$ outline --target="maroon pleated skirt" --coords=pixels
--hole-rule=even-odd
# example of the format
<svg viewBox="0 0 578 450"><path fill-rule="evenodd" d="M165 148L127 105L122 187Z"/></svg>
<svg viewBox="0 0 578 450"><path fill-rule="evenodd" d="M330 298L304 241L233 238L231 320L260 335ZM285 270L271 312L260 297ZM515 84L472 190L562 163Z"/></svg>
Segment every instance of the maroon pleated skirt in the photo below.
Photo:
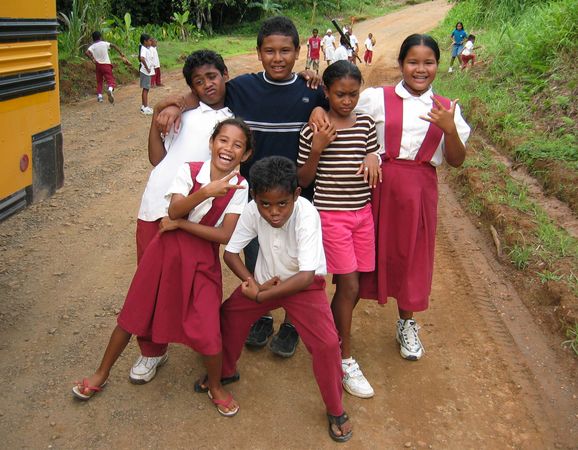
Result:
<svg viewBox="0 0 578 450"><path fill-rule="evenodd" d="M132 334L147 338L157 343L182 343L205 355L213 355L219 353L222 345L220 332L219 311L222 299L222 277L217 245L180 230L175 230L156 235L147 247L140 261L130 287L122 310L118 318L119 326Z"/></svg>
<svg viewBox="0 0 578 450"><path fill-rule="evenodd" d="M377 299L380 304L386 303L388 297L393 297L397 300L399 308L406 311L423 311L428 307L432 281L437 217L437 204L438 198L436 169L428 163L400 160L387 160L382 164L383 181L373 192L372 203L376 234L376 268L374 272L360 274L360 298Z"/></svg>

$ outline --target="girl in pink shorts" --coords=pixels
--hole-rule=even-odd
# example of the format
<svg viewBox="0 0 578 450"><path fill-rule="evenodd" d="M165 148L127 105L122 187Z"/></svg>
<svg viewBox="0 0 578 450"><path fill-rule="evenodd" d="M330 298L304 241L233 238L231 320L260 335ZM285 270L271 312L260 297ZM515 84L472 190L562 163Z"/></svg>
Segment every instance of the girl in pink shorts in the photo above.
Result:
<svg viewBox="0 0 578 450"><path fill-rule="evenodd" d="M345 390L351 394L363 398L371 398L375 393L351 354L350 336L353 310L359 298L359 272L373 272L375 263L375 235L370 200L371 188L376 186L381 177L379 150L374 119L366 114L357 114L353 112L358 100L362 81L361 73L355 65L347 61L337 61L326 69L323 75L324 89L329 102L328 122L323 125L305 125L300 134L300 145L297 163L300 186L307 187L315 180L314 204L320 214L328 272L334 274L336 289L331 306L334 319L341 341L343 379L342 383Z"/></svg>

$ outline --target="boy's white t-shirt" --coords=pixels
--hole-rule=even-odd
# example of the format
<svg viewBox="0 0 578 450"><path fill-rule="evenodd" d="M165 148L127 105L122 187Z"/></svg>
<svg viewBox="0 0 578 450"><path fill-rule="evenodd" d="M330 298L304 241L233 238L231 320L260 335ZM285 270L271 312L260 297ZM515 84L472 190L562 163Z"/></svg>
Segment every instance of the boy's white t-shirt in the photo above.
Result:
<svg viewBox="0 0 578 450"><path fill-rule="evenodd" d="M158 54L158 51L156 47L151 46L149 49L151 51L153 58L153 66L155 69L160 67L160 62Z"/></svg>
<svg viewBox="0 0 578 450"><path fill-rule="evenodd" d="M155 74L154 66L154 62L152 53L149 48L148 48L143 45L142 44L140 53L140 57L145 59L147 65L150 71L147 71L143 63L141 61L140 68L140 72L146 75L151 76Z"/></svg>
<svg viewBox="0 0 578 450"><path fill-rule="evenodd" d="M188 163L183 163L179 168L165 196L169 202L172 194L180 194L186 197L193 187L193 180L191 176L190 167ZM226 214L241 214L248 203L248 184L245 179L240 183L245 189L236 189L227 206L215 225L219 226L222 222ZM214 197L210 197L199 204L189 213L188 219L190 222L199 223L204 216L208 213L212 206ZM199 172L196 177L197 182L204 186L211 182L210 175L211 164L209 160L204 162ZM229 181L230 184L238 184L238 177L236 176Z"/></svg>
<svg viewBox="0 0 578 450"><path fill-rule="evenodd" d="M472 41L467 41L464 46L464 48L462 52L462 55L467 56L469 56L472 52L474 45Z"/></svg>
<svg viewBox="0 0 578 450"><path fill-rule="evenodd" d="M358 40L355 35L353 35L353 34L349 36L349 38L351 46L352 47L347 50L348 53L348 56L352 56L354 51L358 45Z"/></svg>
<svg viewBox="0 0 578 450"><path fill-rule="evenodd" d="M89 46L87 50L91 52L95 60L100 64L111 64L108 51L110 47L110 43L105 41L98 41Z"/></svg>
<svg viewBox="0 0 578 450"><path fill-rule="evenodd" d="M201 102L196 109L187 111L182 114L180 131L177 135L172 128L164 143L167 153L161 162L152 170L142 197L138 218L142 220L151 222L168 215L169 200L166 199L165 195L178 169L183 163L191 161L205 161L210 158L209 140L214 128L217 123L234 116L228 107L216 110Z"/></svg>
<svg viewBox="0 0 578 450"><path fill-rule="evenodd" d="M318 211L308 200L302 197L298 197L292 214L286 223L280 228L274 228L260 215L256 203L252 201L248 204L240 217L234 232L225 250L231 253L237 254L248 245L253 238L258 237L260 247L256 263L254 275L257 282L261 284L276 276L284 281L301 271L314 271L316 275L322 276L326 274L326 261L322 241L321 223Z"/></svg>
<svg viewBox="0 0 578 450"><path fill-rule="evenodd" d="M367 50L372 51L373 49L373 44L370 38L367 38L364 44Z"/></svg>

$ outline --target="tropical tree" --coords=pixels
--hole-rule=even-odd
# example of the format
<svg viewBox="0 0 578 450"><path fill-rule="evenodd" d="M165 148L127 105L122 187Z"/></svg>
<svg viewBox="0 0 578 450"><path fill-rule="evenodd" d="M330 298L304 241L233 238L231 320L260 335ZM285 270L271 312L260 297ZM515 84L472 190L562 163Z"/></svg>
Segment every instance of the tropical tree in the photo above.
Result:
<svg viewBox="0 0 578 450"><path fill-rule="evenodd" d="M262 0L260 1L254 1L247 4L247 8L257 8L261 10L261 14L267 17L279 14L282 9L282 5L275 2L271 0Z"/></svg>

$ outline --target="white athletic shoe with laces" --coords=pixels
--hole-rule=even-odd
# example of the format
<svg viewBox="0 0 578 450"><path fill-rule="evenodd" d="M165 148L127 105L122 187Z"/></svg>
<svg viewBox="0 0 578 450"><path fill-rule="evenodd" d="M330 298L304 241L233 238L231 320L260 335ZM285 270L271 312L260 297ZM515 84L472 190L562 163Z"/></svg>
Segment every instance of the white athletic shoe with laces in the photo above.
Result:
<svg viewBox="0 0 578 450"><path fill-rule="evenodd" d="M420 359L425 351L418 336L418 331L420 328L416 321L412 319L399 319L397 322L397 329L396 338L400 346L400 353L403 358L408 360L415 361Z"/></svg>
<svg viewBox="0 0 578 450"><path fill-rule="evenodd" d="M161 367L168 359L168 352L163 355L158 357L152 357L140 356L132 367L129 375L130 381L134 384L144 384L149 382L156 376L157 368Z"/></svg>
<svg viewBox="0 0 578 450"><path fill-rule="evenodd" d="M354 396L362 398L370 398L374 396L374 391L373 389L363 374L358 364L352 356L350 358L342 360L342 366L343 376L342 385L347 392Z"/></svg>

